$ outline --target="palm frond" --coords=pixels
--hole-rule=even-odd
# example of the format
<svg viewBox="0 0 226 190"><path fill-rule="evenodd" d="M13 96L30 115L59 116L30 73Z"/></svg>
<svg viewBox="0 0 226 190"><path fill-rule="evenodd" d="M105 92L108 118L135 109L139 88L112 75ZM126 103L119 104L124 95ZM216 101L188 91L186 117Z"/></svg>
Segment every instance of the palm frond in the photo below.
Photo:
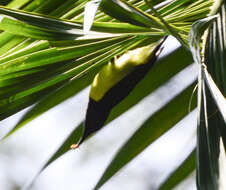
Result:
<svg viewBox="0 0 226 190"><path fill-rule="evenodd" d="M208 54L205 52L205 58L203 63L200 52L200 38L203 32L211 22L217 22L216 18L216 17L211 17L201 21L197 22L193 25L193 29L191 33L191 47L194 59L198 63L200 68L199 75L199 81L198 106L199 110L198 125L197 162L197 189L218 189L223 186L224 182L219 180L224 171L220 171L219 161L220 159L220 155L222 154L225 160L225 151L220 148L221 144L221 140L225 134L223 133L222 128L225 129L225 110L226 108L225 99L207 71L209 65L212 70L214 63L214 67L218 67L219 63L215 62L211 62L215 59L213 56L213 51L216 51L216 47L212 43L207 45ZM209 39L213 37L214 33L212 31L209 35ZM222 39L215 42L217 43L223 43ZM215 73L221 73L225 71L217 70L219 71ZM225 55L222 51L220 55ZM218 81L218 85L223 83ZM204 44L209 42L207 40ZM217 109L217 105L219 106ZM223 29L224 27L220 28Z"/></svg>
<svg viewBox="0 0 226 190"><path fill-rule="evenodd" d="M193 150L189 155L178 168L175 169L168 177L160 186L158 189L161 190L167 190L172 189L178 185L180 183L187 177L195 170L196 154L195 150Z"/></svg>
<svg viewBox="0 0 226 190"><path fill-rule="evenodd" d="M99 5L100 9L93 12L91 21L87 22L87 11L84 12L88 0L48 0L12 0L5 6L0 6L0 59L0 120L4 119L29 106L33 105L7 136L12 134L23 126L55 106L76 94L90 84L95 74L113 58L124 53L129 50L149 44L153 44L166 35L172 35L178 39L184 47L188 47L190 39L194 61L200 65L198 102L199 106L198 140L197 151L197 183L199 189L217 189L222 182L217 182L221 175L218 164L219 158L223 153L221 139L226 150L225 109L224 95L225 91L225 43L226 39L225 18L225 2L220 0L211 11L214 0L174 0L165 2L164 0L153 1L145 0L102 0ZM96 187L97 189L134 158L155 140L171 128L186 115L188 106L184 102L188 102L194 85L182 91L177 96L148 119L126 143L120 150L106 170ZM158 87L165 84L168 80L187 66L192 63L191 57L188 51L180 48L159 61L128 97L115 107L109 117L107 123L120 116L145 97L152 93ZM71 133L57 150L41 168L28 186L32 184L40 172L62 155L70 150L70 145L78 142L84 126L80 123ZM189 166L194 164L194 153L161 187L169 190L193 170ZM202 43L200 39L202 33L210 23L213 23ZM205 49L204 56L204 63L206 67L201 66L202 61L201 49ZM217 17L207 17L208 13L213 16L218 10L221 4L222 5ZM189 40L189 32L194 22L192 34ZM85 34L83 30L83 21L85 21ZM177 177L183 171L183 177ZM193 103L191 109L196 108Z"/></svg>

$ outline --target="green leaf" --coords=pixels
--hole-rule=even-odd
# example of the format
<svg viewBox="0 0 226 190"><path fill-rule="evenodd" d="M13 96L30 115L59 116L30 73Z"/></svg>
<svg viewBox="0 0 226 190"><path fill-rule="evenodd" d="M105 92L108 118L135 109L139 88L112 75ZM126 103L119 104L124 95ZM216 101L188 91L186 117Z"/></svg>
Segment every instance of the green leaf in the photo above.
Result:
<svg viewBox="0 0 226 190"><path fill-rule="evenodd" d="M2 119L7 116L5 113L9 108L7 108L11 105L26 99L42 90L49 88L58 84L63 84L70 79L75 80L79 79L89 72L90 72L101 66L114 56L120 54L130 48L135 47L138 45L142 45L145 41L145 43L150 42L146 39L142 40L135 39L137 38L131 39L131 38L124 40L120 40L119 42L107 47L108 48L98 50L95 55L93 52L90 56L86 56L82 59L76 62L81 64L67 72L58 75L58 76L51 78L43 83L28 89L12 95L8 97L1 100L0 101L0 108L1 106L0 113L0 118ZM128 43L127 40L131 40ZM73 63L72 61L72 65L74 65Z"/></svg>
<svg viewBox="0 0 226 190"><path fill-rule="evenodd" d="M61 40L74 39L79 36L82 36L82 31L79 31L76 33L71 34L63 31L61 32L48 30L44 28L39 27L30 25L12 18L4 16L0 16L0 29L6 31L10 33L27 37L36 39L51 40ZM0 9L0 14L1 12L1 7ZM48 26L47 24L46 22L46 26Z"/></svg>
<svg viewBox="0 0 226 190"><path fill-rule="evenodd" d="M12 6L10 2L10 4L8 8L17 8L17 6L22 6L24 11L43 13L46 11L47 14L51 13L52 9L54 9L54 7L60 5L58 4L63 2L59 0L53 0L49 1L43 0L37 0L31 1L33 2L21 0L20 2L19 4L18 0L14 0L16 1L12 1ZM20 41L13 40L15 39L13 38L18 38L18 36L13 35L9 33L3 32L1 34L1 38L0 43L1 45L4 44L4 48L3 46L0 50L0 55L1 55L10 51L7 50L10 50L15 47L15 46L20 44L20 42L24 42L22 41L27 39L23 37L24 38ZM13 12L17 11L19 10L15 10L7 9L5 10L10 10ZM5 44L6 40L10 43ZM24 3L24 4L19 5L21 4L20 3ZM21 35L20 38L22 38ZM6 8L8 7L3 7ZM53 16L55 16L54 14ZM15 43L12 43L13 42Z"/></svg>
<svg viewBox="0 0 226 190"><path fill-rule="evenodd" d="M96 31L110 33L121 33L136 34L142 35L142 33L146 33L151 35L153 32L153 35L160 34L162 34L162 36L165 36L166 33L165 32L150 28L147 28L130 24L129 23L111 22L94 22L92 26L92 29Z"/></svg>
<svg viewBox="0 0 226 190"><path fill-rule="evenodd" d="M6 40L9 36L9 41L5 43L4 43L4 39L3 42L4 44L0 47L0 55L3 56L9 51L13 48L17 46L17 45L21 43L25 40L26 40L26 38L22 36L14 36L14 38L12 38L13 36L11 34L7 33L2 32L4 33L2 34L6 34L2 37L5 38L6 36Z"/></svg>
<svg viewBox="0 0 226 190"><path fill-rule="evenodd" d="M172 10L175 9L171 7L168 11L168 12L165 13L169 14L165 16L166 21L174 23L178 22L194 24L193 23L196 21L200 19L204 18L210 13L213 2L212 0L208 1L204 0L201 0L197 1L177 1L183 3L178 7L177 3L176 3L172 6L175 6L176 10Z"/></svg>
<svg viewBox="0 0 226 190"><path fill-rule="evenodd" d="M225 98L217 87L212 78L208 72L205 66L203 69L205 80L205 81L207 84L213 99L215 102L219 110L219 112L220 112L225 123L226 125L226 103Z"/></svg>
<svg viewBox="0 0 226 190"><path fill-rule="evenodd" d="M217 190L225 185L224 180L220 180L225 178L224 171L220 169L225 167L225 163L226 158L225 153L225 145L223 150L222 146L222 139L225 144L225 122L220 111L219 112L214 100L211 95L210 91L208 89L205 85L204 78L200 85L202 85L199 92L199 113L198 126L198 130L197 161L197 188L203 190Z"/></svg>
<svg viewBox="0 0 226 190"><path fill-rule="evenodd" d="M70 81L64 85L60 88L55 90L45 97L33 107L25 114L14 128L10 132L7 136L11 135L13 133L20 128L26 124L55 106L61 103L67 99L73 96L89 85L92 81L95 75L98 71L99 69L97 68L92 72L82 77L78 80L74 80Z"/></svg>
<svg viewBox="0 0 226 190"><path fill-rule="evenodd" d="M133 106L160 86L170 78L180 71L184 68L191 63L191 56L188 51L187 51L182 48L180 48L158 61L156 65L145 77L136 87L132 93L118 105L113 109L106 123L108 123L125 112ZM82 123L76 127L59 147L46 163L45 162L38 172L39 173L58 158L71 149L70 145L78 143L82 134L83 128L83 123ZM38 113L42 113L42 106L36 108L38 109L34 109L34 113L33 110L30 115L28 111L27 118L25 115L25 120L22 119L18 125L22 125L26 123L30 119L32 119L32 116L36 116L32 113L40 114ZM181 59L185 60L179 64L173 64L177 59ZM160 75L163 77L159 77L159 73L164 69L164 75ZM31 180L30 183L33 183L35 179L38 175ZM47 100L40 104L44 105L44 102L47 102ZM152 85L150 85L150 81L152 81ZM166 66L169 69L165 70ZM53 96L48 96L51 97Z"/></svg>
<svg viewBox="0 0 226 190"><path fill-rule="evenodd" d="M187 48L188 48L187 45L183 39L174 27L167 23L157 10L155 9L152 3L147 0L145 0L145 1L150 8L153 12L156 17L159 18L159 19L165 27L166 31L170 34L174 36L181 44L182 45Z"/></svg>
<svg viewBox="0 0 226 190"><path fill-rule="evenodd" d="M70 19L74 17L72 16L76 16L75 9L79 10L82 9L81 11L85 10L84 9L84 6L87 1L88 0L69 0L65 1L61 6L55 7L57 8L53 10L50 14L52 16L57 17L61 17L63 19Z"/></svg>
<svg viewBox="0 0 226 190"><path fill-rule="evenodd" d="M193 24L191 30L189 34L189 43L191 54L192 52L193 59L197 64L201 64L200 47L200 40L203 33L214 20L215 18L216 20L217 16L211 16L197 21Z"/></svg>
<svg viewBox="0 0 226 190"><path fill-rule="evenodd" d="M0 64L5 63L8 61L30 54L44 49L50 48L50 43L47 41L42 40L40 41L36 41L32 43L28 42L29 43L24 45L26 46L23 48L20 47L19 51L12 52L8 55L4 56L5 57L0 58Z"/></svg>
<svg viewBox="0 0 226 190"><path fill-rule="evenodd" d="M34 38L43 39L53 40L54 39L60 40L61 39L74 39L79 36L81 36L84 34L82 28L82 24L73 22L70 22L62 20L44 16L36 14L29 13L16 10L13 10L2 7L0 7L0 14L6 15L11 17L12 18L7 17L3 17L1 23L1 29L21 35ZM22 31L16 31L12 29L19 29Z"/></svg>
<svg viewBox="0 0 226 190"><path fill-rule="evenodd" d="M193 89L195 85L191 85L179 95L172 100L153 115L148 118L145 122L129 139L120 149L111 162L98 182L94 189L97 190L123 167L127 164L144 150L148 146L172 127L185 116L186 116L187 112L188 105L186 102L188 103ZM191 109L195 109L195 104L193 104Z"/></svg>
<svg viewBox="0 0 226 190"><path fill-rule="evenodd" d="M42 98L47 95L52 91L62 85L62 83L60 83L60 84L52 86L51 87L38 92L29 96L28 96L25 98L20 99L12 104L9 100L5 100L7 101L3 102L7 104L7 108L5 108L3 109L0 105L1 109L0 107L1 114L0 112L0 118L1 120L6 118L11 115L12 115L21 110L33 104Z"/></svg>
<svg viewBox="0 0 226 190"><path fill-rule="evenodd" d="M27 13L25 12L12 10L0 7L0 14L7 15L10 17L3 16L0 26L1 29L14 34L39 39L54 40L61 40L74 39L79 36L83 36L84 34L82 27L82 23L78 22L77 23L53 18L35 14ZM129 28L123 27L129 25L122 24L119 28L119 24L109 23L102 24L99 28L100 24L97 23L94 28L96 28L98 32L103 32L107 31L108 32L119 33L121 32L112 28L116 25L119 29L124 30L128 33L133 33ZM87 37L94 35L93 37L101 35L102 38L104 34L95 32L89 32L89 35ZM148 30L144 28L140 32L145 30L150 33L154 30ZM131 26L135 29L141 30L141 27L140 27ZM159 32L158 30L154 32Z"/></svg>
<svg viewBox="0 0 226 190"><path fill-rule="evenodd" d="M51 69L46 68L46 72L42 73L43 74L38 74L38 84L34 86L34 80L27 80L26 83L22 83L19 85L15 85L10 88L2 88L0 92L1 97L0 104L0 118L3 119L13 113L19 109L26 107L28 103L26 100L27 99L34 94L38 93L48 88L55 89L51 86L62 85L67 81L72 78L77 79L81 77L87 73L104 64L110 59L114 56L122 53L128 49L133 48L144 45L151 42L158 40L158 38L151 38L153 39L145 38L127 37L123 39L121 38L111 40L111 38L109 42L116 42L114 43L99 42L96 44L102 43L106 45L106 48L97 48L98 49L95 53L91 51L90 55L87 55L82 58L79 58L79 62L77 60L75 65L73 61L66 64L63 62L61 67L59 67L59 70L55 68L49 78L45 78L43 79L43 75L47 74L47 77L51 73ZM11 105L17 105L17 101L24 105L18 108ZM65 73L65 69L71 68L72 65L72 69ZM16 72L12 72L10 77L12 78ZM9 75L1 75L5 77ZM96 48L92 46L91 46L89 47ZM80 45L76 47L81 47ZM42 82L39 81L45 80ZM8 71L10 72L10 68ZM81 49L75 49L80 50ZM30 74L29 73L24 74Z"/></svg>
<svg viewBox="0 0 226 190"><path fill-rule="evenodd" d="M63 5L65 1L59 0L47 0L49 1L43 0L39 0L36 2L35 1L35 0L31 3L30 4L30 5L34 2L36 3L36 5L35 4L33 5L35 9L34 8L34 12L39 13L45 14L45 15L50 13L52 12L58 7ZM26 9L28 9L28 8L23 9L26 11L31 11ZM38 4L38 7L37 4L38 2Z"/></svg>
<svg viewBox="0 0 226 190"><path fill-rule="evenodd" d="M163 16L169 15L169 13L178 11L178 9L184 8L184 5L191 0L182 0L180 1L170 1L167 5L162 7L161 9L160 7L159 13Z"/></svg>
<svg viewBox="0 0 226 190"><path fill-rule="evenodd" d="M222 186L224 182L219 181L223 174L220 169L221 167L225 167L225 151L221 149L221 139L226 136L221 133L225 131L225 122L223 118L225 117L225 99L216 86L213 81L206 69L206 64L201 62L200 43L200 39L203 32L212 22L216 22L216 16L214 16L195 22L193 26L190 35L190 45L194 60L199 66L198 91L198 129L197 152L197 186L198 190L218 190ZM214 55L211 51L215 47L208 43L207 47L210 47L211 54L206 57L211 57L207 62L208 64L210 60L215 60L210 55ZM209 42L206 37L204 36L204 44ZM219 165L221 159L223 159L223 166ZM217 110L216 103L219 107L219 111ZM219 41L216 43L223 43ZM206 88L206 84L208 85Z"/></svg>
<svg viewBox="0 0 226 190"><path fill-rule="evenodd" d="M60 62L73 59L77 59L87 55L104 48L110 47L110 45L114 46L116 44L120 42L118 41L124 42L122 38L114 38L112 39L111 39L94 43L91 46L90 44L80 45L64 48L57 48L55 47L43 50L14 59L9 61L4 64L0 65L0 75L10 74L9 73L21 71L33 68L41 67ZM124 39L126 40L132 38L130 37L125 37Z"/></svg>
<svg viewBox="0 0 226 190"><path fill-rule="evenodd" d="M154 71L147 75L141 84L138 84L136 88L134 93L133 93L128 97L126 101L121 102L120 105L115 108L110 115L108 121L109 121L118 116L125 111L130 107L136 104L136 102L140 101L143 97L147 95L168 79L185 67L187 64L191 62L190 56L189 53L181 49L179 49L173 53L169 56L167 60L165 58L158 63L153 69ZM52 107L56 105L55 103L53 104L50 103L55 101L59 103L56 96L54 94L49 96L50 97L45 100L43 100L43 103L37 105L37 108L35 107L19 122L17 127L24 125L28 121L35 118ZM183 55L184 62L179 65L170 66L168 70L166 71L164 76L161 77L163 78L157 78L157 76L159 72L166 67L163 63L167 61L172 62L174 62L178 57ZM68 98L65 91L65 95L64 93L64 88L63 88L58 91L57 89L56 94L61 94L61 96L64 95ZM69 85L73 89L72 85L73 87L74 82L72 82L67 85L66 84L65 89L70 88ZM149 85L150 81L148 80L153 80L153 85ZM83 82L83 78L80 78L78 82L82 80ZM146 85L146 89L142 88ZM61 97L57 97L60 99L61 101ZM139 93L142 91L144 93ZM75 81L75 85L77 84ZM76 89L75 87L75 91L76 93ZM63 97L62 102L64 99ZM50 105L48 103L49 101Z"/></svg>
<svg viewBox="0 0 226 190"><path fill-rule="evenodd" d="M190 174L195 170L196 157L196 153L194 149L190 154L176 170L172 172L168 178L162 183L158 189L159 190L167 190L172 189L185 179Z"/></svg>
<svg viewBox="0 0 226 190"><path fill-rule="evenodd" d="M37 39L56 40L65 40L74 39L77 37L85 35L82 29L82 23L80 22L74 23L76 22L71 22L58 19L53 19L53 18L19 11L12 10L0 7L0 13L10 16L10 17L3 16L0 25L1 29L14 34L33 38ZM91 32L83 38L99 38L105 35L110 36L115 36L118 32L118 34L122 33L145 35L140 32L145 32L149 35L154 35L158 34L163 36L165 32L158 31L160 30L148 29L143 27L139 27L131 25L124 23L106 23L96 22L92 28L97 32ZM109 33L108 35L104 33Z"/></svg>
<svg viewBox="0 0 226 190"><path fill-rule="evenodd" d="M107 14L123 22L127 22L136 25L146 27L157 27L157 28L162 25L158 18L155 17L148 14L141 10L130 4L125 1L117 0L102 0L100 6L101 10Z"/></svg>
<svg viewBox="0 0 226 190"><path fill-rule="evenodd" d="M7 6L9 8L19 9L20 8L29 3L31 0L23 0L17 1L19 0L14 0L10 2Z"/></svg>
<svg viewBox="0 0 226 190"><path fill-rule="evenodd" d="M219 171L218 159L219 153L219 143L220 139L219 130L218 128L214 128L215 126L212 119L210 120L208 119L209 115L209 110L207 113L207 100L205 84L202 78L200 76L198 90L198 110L199 116L198 118L197 143L197 186L198 190L218 190L219 184L218 185ZM208 100L208 107L212 105ZM199 75L202 76L202 74Z"/></svg>
<svg viewBox="0 0 226 190"><path fill-rule="evenodd" d="M226 38L226 33L225 29L226 27L225 8L226 4L225 1L219 11L217 20L213 22L213 24L210 28L208 34L206 38L206 44L204 56L204 61L207 67L208 73L205 72L208 78L209 75L210 80L205 79L206 83L210 90L211 94L216 94L223 93L223 96L226 92L226 85L225 74L226 76L225 70L226 72L225 65L226 57L225 50L225 46L224 42ZM214 105L212 110L210 114L215 112L215 110L219 110L213 115L218 118L218 120L216 119L217 126L220 130L221 136L222 137L225 149L226 149L226 133L225 122L222 117L224 117L225 108L221 108L221 109L218 108L219 106ZM213 98L209 101L212 102L216 102L213 104L218 104L224 105L224 103L216 103L217 99ZM209 80L213 87L212 89L210 85L208 85ZM214 88L215 84L219 90ZM225 102L224 97L222 97L223 101ZM212 82L212 78L214 82L213 84ZM220 90L221 92L218 91Z"/></svg>

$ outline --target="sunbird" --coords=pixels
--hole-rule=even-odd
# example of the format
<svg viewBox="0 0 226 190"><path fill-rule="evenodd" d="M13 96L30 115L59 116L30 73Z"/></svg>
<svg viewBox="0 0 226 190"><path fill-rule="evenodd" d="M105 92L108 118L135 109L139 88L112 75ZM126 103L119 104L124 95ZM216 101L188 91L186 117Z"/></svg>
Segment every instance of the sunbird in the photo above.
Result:
<svg viewBox="0 0 226 190"><path fill-rule="evenodd" d="M121 56L117 59L114 59L104 66L94 78L90 90L89 101L84 124L85 129L79 143L72 145L72 148L76 148L91 134L97 131L102 128L110 113L113 108L120 102L129 95L129 94L135 87L145 76L151 69L158 58L163 48L162 45L166 38L166 37L154 45L154 44L131 50Z"/></svg>

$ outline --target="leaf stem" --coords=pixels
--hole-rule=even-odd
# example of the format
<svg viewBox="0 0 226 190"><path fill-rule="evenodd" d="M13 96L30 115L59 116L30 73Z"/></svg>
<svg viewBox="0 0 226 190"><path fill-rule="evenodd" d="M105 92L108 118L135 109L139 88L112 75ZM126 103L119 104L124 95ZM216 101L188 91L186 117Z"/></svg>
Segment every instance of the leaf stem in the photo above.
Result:
<svg viewBox="0 0 226 190"><path fill-rule="evenodd" d="M164 29L166 29L168 33L174 36L181 44L183 46L187 49L189 49L188 45L187 45L183 39L175 29L173 26L168 24L158 12L154 7L150 1L146 0L145 1L146 3L152 10L156 17L158 17L162 23L165 27Z"/></svg>

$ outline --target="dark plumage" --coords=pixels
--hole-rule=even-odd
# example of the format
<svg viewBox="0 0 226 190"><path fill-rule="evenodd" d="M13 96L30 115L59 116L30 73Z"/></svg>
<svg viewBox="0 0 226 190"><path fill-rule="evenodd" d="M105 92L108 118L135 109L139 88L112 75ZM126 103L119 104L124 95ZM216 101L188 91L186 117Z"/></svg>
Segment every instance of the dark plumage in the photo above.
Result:
<svg viewBox="0 0 226 190"><path fill-rule="evenodd" d="M101 128L102 128L109 115L111 110L115 106L120 102L126 97L129 95L129 94L135 87L144 77L150 70L156 61L162 49L161 47L166 38L160 42L160 43L153 51L151 56L147 62L146 64L141 64L137 66L129 73L112 87L109 89L99 101L95 101L91 96L89 99L88 107L87 109L85 123L84 122L85 127L83 135L78 145L82 143L89 135L97 131Z"/></svg>

